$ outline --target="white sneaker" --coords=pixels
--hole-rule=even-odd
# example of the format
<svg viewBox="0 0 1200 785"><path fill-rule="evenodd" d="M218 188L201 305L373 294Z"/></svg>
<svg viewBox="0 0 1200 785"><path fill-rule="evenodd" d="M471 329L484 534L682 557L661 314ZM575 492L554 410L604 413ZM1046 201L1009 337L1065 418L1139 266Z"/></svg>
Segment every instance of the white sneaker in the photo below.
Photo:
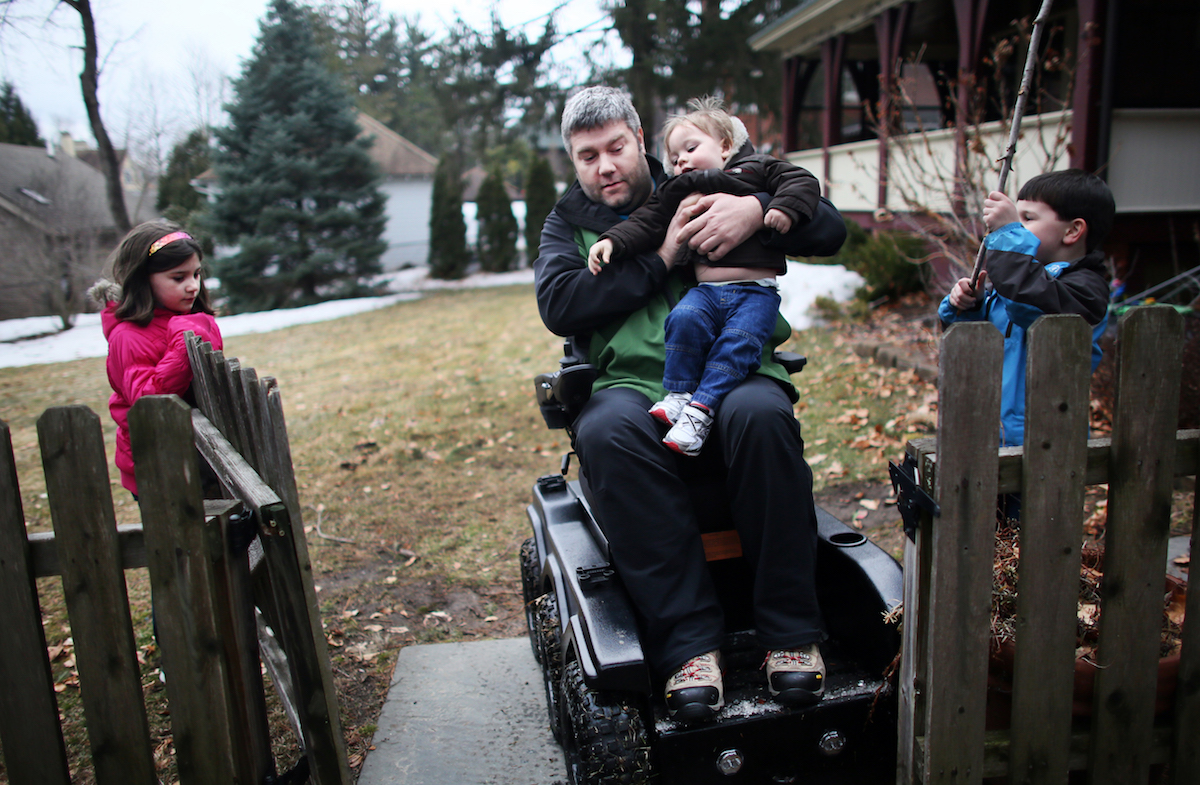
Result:
<svg viewBox="0 0 1200 785"><path fill-rule="evenodd" d="M691 393L685 392L670 392L664 399L655 404L649 409L649 413L657 419L668 425L674 425L678 419L682 410L687 406L691 399Z"/></svg>
<svg viewBox="0 0 1200 785"><path fill-rule="evenodd" d="M665 699L670 717L684 723L689 723L710 718L723 708L723 683L719 660L719 652L715 650L687 660L666 682Z"/></svg>
<svg viewBox="0 0 1200 785"><path fill-rule="evenodd" d="M684 407L675 423L663 439L663 443L673 450L687 456L698 456L711 429L712 421L712 415L695 403Z"/></svg>

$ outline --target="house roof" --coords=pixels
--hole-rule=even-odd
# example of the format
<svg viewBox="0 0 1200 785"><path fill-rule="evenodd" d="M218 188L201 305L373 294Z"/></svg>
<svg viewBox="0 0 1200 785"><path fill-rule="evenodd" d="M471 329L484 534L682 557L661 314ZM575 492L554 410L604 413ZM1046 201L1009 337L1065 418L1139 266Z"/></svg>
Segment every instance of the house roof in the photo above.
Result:
<svg viewBox="0 0 1200 785"><path fill-rule="evenodd" d="M360 111L356 119L360 129L359 137L374 137L369 154L387 177L433 177L438 159L390 129L381 122ZM193 178L190 184L202 191L217 186L216 169L210 168Z"/></svg>
<svg viewBox="0 0 1200 785"><path fill-rule="evenodd" d="M63 154L51 157L44 148L0 143L0 208L43 231L76 231L84 229L112 229L113 221L108 209L105 179L100 172L76 158Z"/></svg>
<svg viewBox="0 0 1200 785"><path fill-rule="evenodd" d="M370 136L374 138L370 153L385 175L391 177L433 177L437 164L437 158L431 155L369 115L359 111L357 121L361 129L360 136Z"/></svg>
<svg viewBox="0 0 1200 785"><path fill-rule="evenodd" d="M859 29L869 23L884 10L902 3L905 0L805 0L799 6L763 29L749 39L750 46L756 51L779 50L785 58L810 52L832 37Z"/></svg>
<svg viewBox="0 0 1200 785"><path fill-rule="evenodd" d="M464 202L476 202L480 188L488 173L482 166L475 166L462 173L463 192L462 197ZM510 201L520 200L524 198L523 194L509 182L505 181L503 186Z"/></svg>

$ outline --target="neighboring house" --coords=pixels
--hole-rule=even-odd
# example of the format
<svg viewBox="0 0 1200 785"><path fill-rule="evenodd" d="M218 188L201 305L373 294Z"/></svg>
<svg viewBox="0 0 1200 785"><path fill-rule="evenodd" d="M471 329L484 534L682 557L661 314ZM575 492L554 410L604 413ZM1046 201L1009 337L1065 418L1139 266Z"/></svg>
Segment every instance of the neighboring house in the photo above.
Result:
<svg viewBox="0 0 1200 785"><path fill-rule="evenodd" d="M463 201L472 203L476 201L481 186L487 175L487 171L481 166L474 166L462 174L463 190ZM504 185L506 193L510 201L523 200L524 196L520 189L505 181Z"/></svg>
<svg viewBox="0 0 1200 785"><path fill-rule="evenodd" d="M432 179L438 162L436 157L429 154L379 121L363 112L359 112L357 122L361 129L360 137L369 136L374 138L370 154L388 179Z"/></svg>
<svg viewBox="0 0 1200 785"><path fill-rule="evenodd" d="M412 264L423 264L428 257L429 226L433 177L437 164L437 159L369 115L359 112L357 121L360 128L360 136L373 138L370 156L376 163L385 177L378 189L387 197L387 221L384 237L389 246L381 260L384 270L394 270ZM219 187L215 171L210 168L192 180L190 185L207 198L212 199Z"/></svg>
<svg viewBox="0 0 1200 785"><path fill-rule="evenodd" d="M0 144L0 243L4 249L0 257L0 319L48 315L70 315L86 309L84 292L99 274L107 256L119 238L107 204L104 176L86 163L61 151L49 154L46 148Z"/></svg>
<svg viewBox="0 0 1200 785"><path fill-rule="evenodd" d="M120 176L130 220L133 225L160 217L155 210L157 195L157 177L150 176L132 160L125 149L116 149L116 153L120 170ZM60 135L58 152L80 160L103 174L103 169L100 152L82 141L73 139L70 133L64 131Z"/></svg>
<svg viewBox="0 0 1200 785"><path fill-rule="evenodd" d="M1008 102L999 101L989 63L995 46L1018 31L1017 19L1032 19L1041 4L1034 0L807 0L750 39L754 49L779 51L784 71L783 135L786 158L813 171L842 212L866 225L893 225L893 218L920 204L942 212L961 197L964 179L994 189L995 172L971 173L967 139L987 152L978 160L999 159L1007 145L1006 123L1026 55L1020 45L1003 71ZM1193 0L1161 0L1147 7L1124 0L1059 0L1053 7L1045 43L1075 70L1073 81L1065 70L1048 74L1042 84L1057 106L1032 107L1024 122L1008 190L1013 194L1023 180L1045 169L1079 167L1102 175L1114 192L1119 216L1106 248L1131 295L1200 263L1200 59L1200 5ZM983 83L989 91L981 102L972 91ZM875 117L893 118L882 131ZM897 100L900 86L909 100Z"/></svg>

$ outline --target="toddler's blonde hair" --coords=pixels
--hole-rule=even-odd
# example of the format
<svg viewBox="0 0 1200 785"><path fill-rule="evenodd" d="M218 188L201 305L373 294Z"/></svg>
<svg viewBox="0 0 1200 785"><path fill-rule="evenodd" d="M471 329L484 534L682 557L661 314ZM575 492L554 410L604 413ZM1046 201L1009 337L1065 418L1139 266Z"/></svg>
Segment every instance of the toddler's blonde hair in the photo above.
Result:
<svg viewBox="0 0 1200 785"><path fill-rule="evenodd" d="M726 110L722 100L718 96L708 95L688 100L686 105L689 111L676 114L668 118L663 127L663 143L665 148L672 132L681 125L690 124L719 142L728 142L731 155L737 152L748 139L748 134L743 123L737 118L730 115Z"/></svg>

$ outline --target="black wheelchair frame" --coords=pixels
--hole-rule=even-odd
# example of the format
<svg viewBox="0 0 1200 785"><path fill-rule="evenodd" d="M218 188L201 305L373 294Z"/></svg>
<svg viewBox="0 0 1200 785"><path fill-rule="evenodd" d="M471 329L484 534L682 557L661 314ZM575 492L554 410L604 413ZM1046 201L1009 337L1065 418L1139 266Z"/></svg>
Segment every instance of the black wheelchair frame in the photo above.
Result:
<svg viewBox="0 0 1200 785"><path fill-rule="evenodd" d="M821 646L827 666L826 694L820 703L805 709L790 709L771 702L761 665L764 653L754 640L750 599L751 572L734 539L731 551L708 563L726 611L728 632L724 645L726 706L712 722L688 727L669 719L659 689L654 689L639 639L636 615L610 558L607 541L587 501L586 472L568 481L570 453L565 455L560 473L538 478L527 510L533 533L520 550L522 586L532 650L541 667L550 728L565 751L571 785L623 783L891 783L895 780L896 695L885 673L894 663L900 644L898 630L884 618L902 599L902 574L895 559L818 506L818 595L831 638ZM573 421L589 398L597 370L586 362L586 346L567 338L559 370L535 379L536 400L549 428L566 428L574 445ZM792 374L804 368L804 356L778 352L776 359Z"/></svg>

